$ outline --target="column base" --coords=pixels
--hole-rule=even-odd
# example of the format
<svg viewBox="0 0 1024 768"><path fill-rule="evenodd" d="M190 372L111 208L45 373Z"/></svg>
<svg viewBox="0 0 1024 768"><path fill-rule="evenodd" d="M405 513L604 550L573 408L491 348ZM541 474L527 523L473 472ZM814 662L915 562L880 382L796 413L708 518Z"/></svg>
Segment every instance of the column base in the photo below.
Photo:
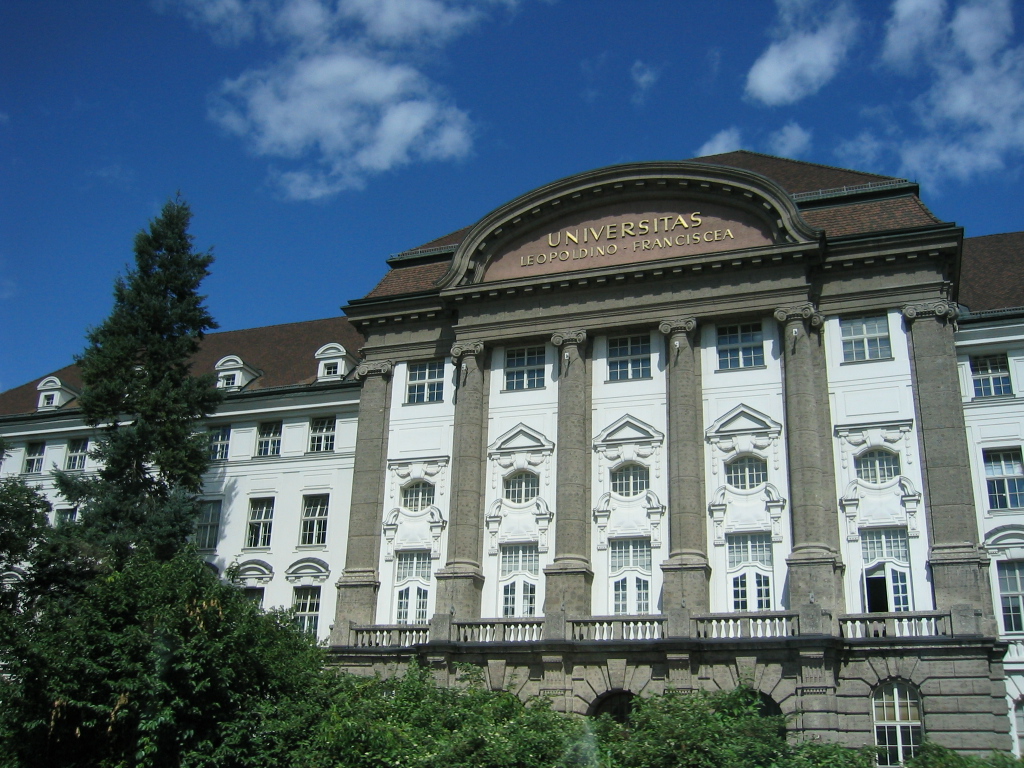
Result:
<svg viewBox="0 0 1024 768"><path fill-rule="evenodd" d="M837 553L821 546L807 545L794 549L787 561L789 580L789 604L793 606L816 605L834 618L845 611L842 576L845 567Z"/></svg>
<svg viewBox="0 0 1024 768"><path fill-rule="evenodd" d="M481 615L481 599L484 577L480 569L474 564L453 564L436 571L435 576L438 586L438 594L435 603L435 613L448 615L455 619L478 619Z"/></svg>
<svg viewBox="0 0 1024 768"><path fill-rule="evenodd" d="M980 608L986 617L993 615L988 573L989 559L977 546L968 544L933 545L929 555L937 610L946 610L960 604L969 604Z"/></svg>
<svg viewBox="0 0 1024 768"><path fill-rule="evenodd" d="M692 614L710 613L710 599L709 586L711 570L707 557L700 553L673 553L667 561L660 566L664 573L662 611L667 613L670 609L685 608Z"/></svg>
<svg viewBox="0 0 1024 768"><path fill-rule="evenodd" d="M591 600L593 573L587 560L572 560L557 561L544 569L545 579L545 595L544 612L546 618L559 613L569 617L589 616L592 612Z"/></svg>
<svg viewBox="0 0 1024 768"><path fill-rule="evenodd" d="M329 641L331 645L348 645L350 628L354 625L370 625L375 623L377 598L380 583L374 570L361 570L344 573L336 583L337 591L335 618Z"/></svg>

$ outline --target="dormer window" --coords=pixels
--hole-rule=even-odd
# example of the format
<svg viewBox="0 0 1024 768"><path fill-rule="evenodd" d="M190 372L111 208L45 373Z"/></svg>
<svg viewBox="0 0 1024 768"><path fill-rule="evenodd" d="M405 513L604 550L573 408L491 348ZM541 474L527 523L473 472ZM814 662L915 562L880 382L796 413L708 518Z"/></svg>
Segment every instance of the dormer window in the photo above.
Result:
<svg viewBox="0 0 1024 768"><path fill-rule="evenodd" d="M340 343L329 343L320 348L314 356L318 361L318 368L317 377L318 381L334 381L342 379L355 367L356 362Z"/></svg>
<svg viewBox="0 0 1024 768"><path fill-rule="evenodd" d="M245 363L239 356L230 355L221 359L215 366L215 371L217 375L217 387L229 391L237 391L246 387L249 383L260 375L260 371Z"/></svg>
<svg viewBox="0 0 1024 768"><path fill-rule="evenodd" d="M40 394L37 405L37 410L47 410L59 408L74 398L76 393L54 376L47 376L36 386Z"/></svg>

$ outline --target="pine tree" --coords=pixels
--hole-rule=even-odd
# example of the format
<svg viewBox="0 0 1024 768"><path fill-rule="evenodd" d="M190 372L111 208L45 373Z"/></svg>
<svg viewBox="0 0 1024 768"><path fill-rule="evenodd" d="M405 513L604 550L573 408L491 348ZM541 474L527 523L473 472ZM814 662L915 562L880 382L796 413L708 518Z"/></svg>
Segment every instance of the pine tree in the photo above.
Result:
<svg viewBox="0 0 1024 768"><path fill-rule="evenodd" d="M193 376L189 364L206 332L217 327L198 291L214 257L208 252L196 252L188 228L191 217L189 205L179 198L167 203L157 218L134 238L135 267L115 282L113 311L101 325L87 333L88 346L78 360L85 389L78 401L87 422L103 431L93 454L102 467L96 476L83 478L57 472L57 485L64 498L80 507L81 538L104 549L118 563L141 546L151 549L159 558L168 558L182 547L193 527L197 506L194 496L200 489L209 454L206 435L196 433L196 422L214 409L221 399L212 374Z"/></svg>

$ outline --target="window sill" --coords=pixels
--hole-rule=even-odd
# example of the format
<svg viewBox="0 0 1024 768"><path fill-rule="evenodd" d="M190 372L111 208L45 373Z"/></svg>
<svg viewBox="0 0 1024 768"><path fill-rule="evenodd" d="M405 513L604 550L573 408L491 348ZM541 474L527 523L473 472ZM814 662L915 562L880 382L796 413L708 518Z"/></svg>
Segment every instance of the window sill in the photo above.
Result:
<svg viewBox="0 0 1024 768"><path fill-rule="evenodd" d="M641 381L649 381L653 380L654 376L639 376L637 377L633 377L617 379L606 379L605 384L614 384Z"/></svg>
<svg viewBox="0 0 1024 768"><path fill-rule="evenodd" d="M1024 508L1020 507L1009 507L1011 508L991 509L986 510L986 516L990 517L997 516L1005 516L1014 515L1018 516L1024 513Z"/></svg>
<svg viewBox="0 0 1024 768"><path fill-rule="evenodd" d="M267 546L268 547L243 547L241 551L245 553L262 552L271 552L271 547Z"/></svg>
<svg viewBox="0 0 1024 768"><path fill-rule="evenodd" d="M841 366L854 365L854 366L868 363L891 362L895 360L895 358L891 356L881 358L872 358L861 360L843 360L840 364Z"/></svg>
<svg viewBox="0 0 1024 768"><path fill-rule="evenodd" d="M500 390L500 394L510 393L525 392L542 391L547 388L544 386L540 386L538 387L526 387L514 389L504 389Z"/></svg>
<svg viewBox="0 0 1024 768"><path fill-rule="evenodd" d="M403 407L408 406L423 406L436 405L444 403L443 397L442 399L436 400L416 402L411 402L407 401L402 403Z"/></svg>
<svg viewBox="0 0 1024 768"><path fill-rule="evenodd" d="M307 551L323 551L327 550L327 544L296 544L296 550Z"/></svg>
<svg viewBox="0 0 1024 768"><path fill-rule="evenodd" d="M1008 401L1016 399L1016 394L1010 393L1011 394L973 396L970 400L971 403L977 402Z"/></svg>
<svg viewBox="0 0 1024 768"><path fill-rule="evenodd" d="M306 456L333 455L335 452L334 448L329 450L314 450L306 451L304 455ZM277 456L273 458L278 458Z"/></svg>
<svg viewBox="0 0 1024 768"><path fill-rule="evenodd" d="M719 368L715 369L714 373L731 373L755 370L766 370L768 366L765 363L760 365L744 366L733 368Z"/></svg>

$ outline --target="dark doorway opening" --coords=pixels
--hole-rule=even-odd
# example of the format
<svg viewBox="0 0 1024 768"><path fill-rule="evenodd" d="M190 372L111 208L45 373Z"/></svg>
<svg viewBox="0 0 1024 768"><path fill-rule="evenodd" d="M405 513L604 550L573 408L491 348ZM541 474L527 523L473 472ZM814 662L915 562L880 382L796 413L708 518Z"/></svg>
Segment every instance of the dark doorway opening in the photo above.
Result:
<svg viewBox="0 0 1024 768"><path fill-rule="evenodd" d="M632 709L633 692L619 689L607 692L598 697L591 705L587 715L594 717L599 717L604 714L608 714L612 719L619 723L624 724L628 722Z"/></svg>

